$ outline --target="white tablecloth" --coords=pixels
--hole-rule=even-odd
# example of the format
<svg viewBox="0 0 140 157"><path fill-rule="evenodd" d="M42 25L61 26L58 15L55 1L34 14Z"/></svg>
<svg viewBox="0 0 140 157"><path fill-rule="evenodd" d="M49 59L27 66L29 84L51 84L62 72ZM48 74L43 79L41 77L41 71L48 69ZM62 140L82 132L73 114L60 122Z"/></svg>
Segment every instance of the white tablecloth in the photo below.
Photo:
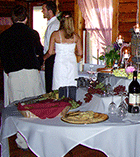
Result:
<svg viewBox="0 0 140 157"><path fill-rule="evenodd" d="M30 148L37 156L42 157L59 157L63 156L71 149L77 145L80 144L103 151L105 153L110 157L139 157L140 153L140 136L139 132L140 128L140 124L116 123L112 123L108 121L103 123L96 124L82 125L67 124L67 123L61 121L58 117L51 120L47 119L43 120L37 119L31 119L12 117L6 119L4 128L2 136L3 139L8 137L14 134L18 131L24 136L27 141Z"/></svg>
<svg viewBox="0 0 140 157"><path fill-rule="evenodd" d="M110 82L113 88L114 87L118 87L116 86L121 85L125 86L127 91L128 91L128 87L132 80L133 79L129 79L121 77L116 77L113 75L111 75L110 78ZM140 84L140 80L138 80L139 82Z"/></svg>
<svg viewBox="0 0 140 157"><path fill-rule="evenodd" d="M38 118L34 119L30 119L21 117L16 109L16 107L12 105L4 109L3 115L2 136L1 136L3 144L7 144L7 138L13 135L18 131L24 136L27 141L29 147L37 156L42 157L59 157L63 156L70 150L78 144L82 144L91 148L97 149L102 151L110 157L140 157L140 136L139 132L140 128L140 123L138 122L134 123L129 121L121 121L118 117L112 116L106 121L101 123L83 125L85 124L78 124L80 125L66 123L62 121L59 116L53 119L46 119L42 120ZM106 112L110 101L110 97L99 97L94 95L93 99L89 104L84 104L76 110L91 110L95 111ZM3 145L2 147L3 153L3 157L7 157L8 152L8 148ZM85 89L79 89L77 97L82 98L82 94L86 93ZM116 96L114 100L119 105L120 97Z"/></svg>

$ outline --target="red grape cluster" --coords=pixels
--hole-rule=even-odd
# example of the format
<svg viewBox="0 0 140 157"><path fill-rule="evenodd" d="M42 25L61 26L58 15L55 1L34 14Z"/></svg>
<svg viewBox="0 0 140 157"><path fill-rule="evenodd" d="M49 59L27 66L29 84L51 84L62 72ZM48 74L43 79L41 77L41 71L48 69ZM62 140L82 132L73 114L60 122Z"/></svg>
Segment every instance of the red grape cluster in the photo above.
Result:
<svg viewBox="0 0 140 157"><path fill-rule="evenodd" d="M85 103L86 103L90 102L93 96L91 93L86 93L85 96L84 101L85 99Z"/></svg>
<svg viewBox="0 0 140 157"><path fill-rule="evenodd" d="M115 95L119 95L120 93L124 93L125 91L125 86L121 85L118 86L114 88Z"/></svg>
<svg viewBox="0 0 140 157"><path fill-rule="evenodd" d="M80 105L81 107L82 103L79 99L78 101L75 102Z"/></svg>
<svg viewBox="0 0 140 157"><path fill-rule="evenodd" d="M92 100L93 94L98 94L102 95L104 93L102 89L101 91L101 88L96 88L95 90L95 87L89 87L87 93L85 95L85 99L84 97L85 103L91 102L90 101ZM124 93L125 91L125 86L121 85L120 85L116 87L115 87L113 91L114 91L115 95L119 95L120 93Z"/></svg>
<svg viewBox="0 0 140 157"><path fill-rule="evenodd" d="M101 88L97 88L97 89L91 87L89 88L88 89L88 93L93 94L97 93L98 94L103 94L103 90L102 92Z"/></svg>
<svg viewBox="0 0 140 157"><path fill-rule="evenodd" d="M85 99L84 97L85 103L86 103L90 102L93 96L93 94L97 94L95 93L99 94L103 94L103 91L99 88L96 89L92 87L90 87L89 86L88 91L85 95Z"/></svg>

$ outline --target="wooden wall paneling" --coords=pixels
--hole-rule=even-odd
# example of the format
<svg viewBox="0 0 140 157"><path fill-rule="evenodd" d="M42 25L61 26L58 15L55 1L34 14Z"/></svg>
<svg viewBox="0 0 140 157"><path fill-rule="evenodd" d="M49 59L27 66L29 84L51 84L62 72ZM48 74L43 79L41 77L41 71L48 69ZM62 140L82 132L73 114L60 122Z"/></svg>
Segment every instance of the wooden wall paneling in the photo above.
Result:
<svg viewBox="0 0 140 157"><path fill-rule="evenodd" d="M115 42L117 37L119 33L118 27L119 25L118 16L119 18L118 6L119 8L119 0L113 0L113 14L112 27L112 42Z"/></svg>
<svg viewBox="0 0 140 157"><path fill-rule="evenodd" d="M133 27L136 23L134 22L128 23L129 22L124 23L126 22L120 22L119 25L119 30L125 30L125 32L129 32L131 27L132 29Z"/></svg>
<svg viewBox="0 0 140 157"><path fill-rule="evenodd" d="M11 11L13 7L14 6L18 4L19 4L23 5L27 7L27 3L20 1L0 1L0 17L11 17Z"/></svg>
<svg viewBox="0 0 140 157"><path fill-rule="evenodd" d="M127 3L136 2L136 0L119 0L120 3Z"/></svg>
<svg viewBox="0 0 140 157"><path fill-rule="evenodd" d="M133 23L131 22L136 22L136 12L131 12L129 13L123 13L119 14L119 22L128 22Z"/></svg>
<svg viewBox="0 0 140 157"><path fill-rule="evenodd" d="M125 12L126 13L130 13L135 12L136 14L137 8L137 3L135 2L122 3L124 2L120 3L119 1L119 10L118 10L120 14Z"/></svg>
<svg viewBox="0 0 140 157"><path fill-rule="evenodd" d="M135 24L136 26L136 20L137 4L137 0L119 0L119 11L118 9L119 14L118 18L119 22L119 28L118 26L119 31L119 35L120 34L124 37L124 41L127 42L131 42L131 34L130 29L132 29Z"/></svg>
<svg viewBox="0 0 140 157"><path fill-rule="evenodd" d="M73 15L74 11L74 1L76 0L58 0L59 4L58 7L60 12L61 11L71 11Z"/></svg>
<svg viewBox="0 0 140 157"><path fill-rule="evenodd" d="M78 0L75 0L74 5L74 18L75 28L75 32L79 35L82 40L83 38L83 34L84 24L84 20L82 16L82 13L80 9L78 4ZM77 62L78 62L83 58L81 56L77 56ZM83 40L82 41L83 43Z"/></svg>

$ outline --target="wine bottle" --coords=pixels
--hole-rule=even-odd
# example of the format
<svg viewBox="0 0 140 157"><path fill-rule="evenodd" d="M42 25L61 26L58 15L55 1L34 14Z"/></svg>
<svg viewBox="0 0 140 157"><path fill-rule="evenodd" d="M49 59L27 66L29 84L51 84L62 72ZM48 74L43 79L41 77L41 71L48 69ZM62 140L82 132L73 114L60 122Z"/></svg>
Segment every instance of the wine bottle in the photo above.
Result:
<svg viewBox="0 0 140 157"><path fill-rule="evenodd" d="M128 108L128 112L133 113L139 113L140 98L140 85L138 81L137 80L137 71L134 71L133 74L133 79L129 86L128 92L129 94Z"/></svg>

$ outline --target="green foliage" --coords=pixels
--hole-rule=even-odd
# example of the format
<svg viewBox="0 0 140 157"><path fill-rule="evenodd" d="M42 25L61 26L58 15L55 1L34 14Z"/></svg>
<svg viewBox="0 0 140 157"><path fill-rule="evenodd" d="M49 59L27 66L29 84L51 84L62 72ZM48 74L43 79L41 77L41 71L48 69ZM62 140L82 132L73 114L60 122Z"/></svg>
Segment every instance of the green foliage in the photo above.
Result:
<svg viewBox="0 0 140 157"><path fill-rule="evenodd" d="M106 66L109 67L111 66L112 68L114 61L115 63L115 60L119 61L120 55L119 54L119 50L115 51L115 47L114 49L110 50L110 52L106 52L105 55L100 56L99 59L100 60L102 60L106 62Z"/></svg>

